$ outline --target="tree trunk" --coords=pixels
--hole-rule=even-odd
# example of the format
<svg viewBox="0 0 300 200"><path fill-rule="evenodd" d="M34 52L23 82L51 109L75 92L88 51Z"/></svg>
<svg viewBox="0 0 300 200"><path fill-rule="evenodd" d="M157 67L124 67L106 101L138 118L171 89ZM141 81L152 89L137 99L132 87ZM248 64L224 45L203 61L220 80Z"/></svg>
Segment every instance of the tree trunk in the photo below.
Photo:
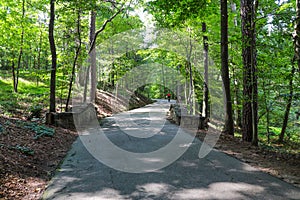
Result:
<svg viewBox="0 0 300 200"><path fill-rule="evenodd" d="M203 48L204 54L204 78L203 95L203 99L202 112L202 116L206 118L209 118L209 101L208 78L208 52L209 48L208 43L208 36L204 35L203 36L203 42L204 50ZM202 30L203 34L205 34L207 30L206 23L204 23L206 22L202 23Z"/></svg>
<svg viewBox="0 0 300 200"><path fill-rule="evenodd" d="M51 78L50 83L50 112L56 112L56 100L55 102L56 94L56 65L57 59L55 42L54 37L54 31L55 13L55 0L50 0L50 13L49 32L49 39L50 47L52 58Z"/></svg>
<svg viewBox="0 0 300 200"><path fill-rule="evenodd" d="M65 111L67 112L68 110L69 103L71 95L72 87L75 75L76 67L79 56L81 49L82 42L81 39L81 32L80 25L81 27L80 19L81 21L80 14L80 8L78 11L77 26L78 42L79 43L76 49L75 56L73 63L71 76L69 84L69 88L68 95L66 103Z"/></svg>
<svg viewBox="0 0 300 200"><path fill-rule="evenodd" d="M111 70L110 83L113 89L115 86L115 65L113 62L112 65Z"/></svg>
<svg viewBox="0 0 300 200"><path fill-rule="evenodd" d="M252 78L251 82L253 87L251 99L252 107L252 126L253 132L252 145L257 146L258 146L258 94L257 75L257 71L256 67L257 63L256 56L256 15L258 7L258 0L254 0L253 2L253 6L251 16L252 16L251 25L252 36L251 45L251 74Z"/></svg>
<svg viewBox="0 0 300 200"><path fill-rule="evenodd" d="M230 135L234 135L234 129L232 111L231 93L230 90L230 82L228 64L228 17L227 0L221 0L221 66L223 85L225 92L225 124L223 132Z"/></svg>
<svg viewBox="0 0 300 200"><path fill-rule="evenodd" d="M23 0L22 3L22 14L21 31L21 36L20 47L18 59L16 73L14 84L14 92L18 93L18 87L19 73L21 66L21 62L23 53L24 37L25 32L24 30L24 26L25 10L25 0Z"/></svg>
<svg viewBox="0 0 300 200"><path fill-rule="evenodd" d="M190 110L190 112L189 112L191 115L194 114L194 93L193 74L191 60L193 46L192 41L191 31L189 28L189 44L187 48L187 68L189 72L189 91L188 102Z"/></svg>
<svg viewBox="0 0 300 200"><path fill-rule="evenodd" d="M37 64L37 68L38 70L41 69L41 52L43 47L42 46L43 38L42 31L40 31L40 34L39 38L40 36L39 40L38 53Z"/></svg>
<svg viewBox="0 0 300 200"><path fill-rule="evenodd" d="M95 102L96 93L97 85L97 78L96 59L96 49L94 44L94 46L90 52L90 63L91 83L90 100L91 102ZM93 10L92 9L90 16L90 29L89 38L90 44L91 46L93 42L95 37L96 29L96 12Z"/></svg>
<svg viewBox="0 0 300 200"><path fill-rule="evenodd" d="M242 30L242 36L243 48L242 52L243 62L243 95L244 99L243 102L242 133L244 141L253 142L254 145L256 145L257 135L257 89L256 66L255 37L255 31L254 14L257 6L256 1L250 0L241 0L241 8Z"/></svg>
<svg viewBox="0 0 300 200"><path fill-rule="evenodd" d="M84 93L83 102L85 103L87 102L87 98L88 88L90 76L90 66L89 64L86 70L84 76L85 74L84 85Z"/></svg>
<svg viewBox="0 0 300 200"><path fill-rule="evenodd" d="M293 64L291 73L290 77L289 88L290 92L287 103L286 107L285 112L283 123L280 135L279 136L278 142L282 143L284 139L285 132L288 124L288 120L291 107L293 98L293 79L295 71L295 68Z"/></svg>
<svg viewBox="0 0 300 200"><path fill-rule="evenodd" d="M239 130L242 126L242 119L240 106L241 104L240 97L240 93L239 80L236 74L235 68L233 67L232 69L234 85L234 101L236 106L235 111L234 113L232 110L233 114L235 113L236 126L237 126ZM230 1L231 7L231 11L235 14L237 13L236 4L233 0ZM235 28L236 27L238 26L238 22L237 17L236 15L233 20Z"/></svg>
<svg viewBox="0 0 300 200"><path fill-rule="evenodd" d="M234 86L235 102L236 107L235 109L235 113L236 117L235 115L236 125L239 128L243 127L242 126L242 119L240 106L241 104L240 97L239 80L236 76L236 73L234 68L233 67L233 72Z"/></svg>
<svg viewBox="0 0 300 200"><path fill-rule="evenodd" d="M268 95L266 94L265 80L262 80L262 84L263 94L264 101L266 112L266 121L267 137L268 143L270 143L270 112L269 103L267 97L268 96L269 96L269 92Z"/></svg>
<svg viewBox="0 0 300 200"><path fill-rule="evenodd" d="M166 90L166 86L165 75L164 65L162 63L161 67L162 65L161 71L162 69L162 91L163 95L161 96L165 97L167 92Z"/></svg>
<svg viewBox="0 0 300 200"><path fill-rule="evenodd" d="M300 0L296 0L296 13L295 28L293 36L294 40L295 50L295 59L297 62L297 64L300 72Z"/></svg>
<svg viewBox="0 0 300 200"><path fill-rule="evenodd" d="M16 69L15 71L15 65L13 60L12 62L12 69L13 83L14 90L15 92L16 78L16 71L15 73Z"/></svg>
<svg viewBox="0 0 300 200"><path fill-rule="evenodd" d="M193 77L192 66L191 62L186 63L189 65L187 66L189 70L189 98L188 96L189 101L190 115L193 115L194 113L194 90Z"/></svg>

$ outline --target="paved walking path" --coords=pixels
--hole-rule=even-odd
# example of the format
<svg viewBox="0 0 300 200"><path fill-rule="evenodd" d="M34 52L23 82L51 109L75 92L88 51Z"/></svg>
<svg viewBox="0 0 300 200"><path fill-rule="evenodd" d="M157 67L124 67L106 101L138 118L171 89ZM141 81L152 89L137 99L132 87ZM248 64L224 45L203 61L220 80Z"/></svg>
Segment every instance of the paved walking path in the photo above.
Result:
<svg viewBox="0 0 300 200"><path fill-rule="evenodd" d="M139 171L140 167L151 171L150 162L159 163L172 157L174 152L161 153L156 160L147 158L147 152L154 152L169 144L180 129L175 125L165 120L165 114L169 106L168 101L160 101L154 104L106 119L101 129L113 144L127 151L136 153L136 157L132 158L120 155L97 153L97 146L90 150L96 158L106 156L104 160L113 166L119 162L119 167L128 172L123 172L106 166L93 157L87 150L85 145L95 142L94 139L87 140L83 137L78 138L56 175L52 180L44 195L44 199L51 199L60 200L64 199L77 200L102 200L156 199L164 200L171 199L179 200L200 199L226 199L230 200L239 199L268 199L272 200L281 199L300 199L300 189L256 169L242 162L223 153L213 150L203 159L197 158L202 143L198 139L194 139L185 153L178 159L170 165L158 170L146 173L128 173L132 169ZM186 132L182 144L178 143L173 144L179 148L192 136ZM131 164L138 161L144 161L137 165ZM137 158L130 163L126 161ZM151 136L151 129L155 134ZM162 130L156 133L159 128ZM144 160L140 155L145 156ZM103 146L101 142L98 146ZM127 122L131 125L126 126Z"/></svg>

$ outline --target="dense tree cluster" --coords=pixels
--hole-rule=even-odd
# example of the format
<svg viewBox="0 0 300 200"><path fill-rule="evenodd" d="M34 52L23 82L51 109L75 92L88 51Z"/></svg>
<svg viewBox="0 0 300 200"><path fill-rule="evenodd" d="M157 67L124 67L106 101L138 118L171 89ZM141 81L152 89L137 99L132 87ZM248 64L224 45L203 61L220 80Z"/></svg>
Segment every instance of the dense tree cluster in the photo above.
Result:
<svg viewBox="0 0 300 200"><path fill-rule="evenodd" d="M209 117L209 82L207 72L212 65L219 69L225 96L224 132L232 135L236 132L241 131L243 140L250 142L254 145L258 145L260 137L269 138L275 134L281 143L285 138L299 141L300 85L299 72L300 68L299 43L299 1L284 0L278 1L254 0L220 0L183 0L179 1L165 0L142 1L110 0L93 1L71 0L50 1L38 0L8 0L0 2L0 68L2 77L12 77L14 92L18 92L19 78L24 78L49 85L50 112L56 112L58 99L62 107L68 110L76 72L86 71L86 76L79 80L85 82L90 75L92 79L90 96L85 95L85 99L94 99L97 85L101 89L113 88L118 80L128 71L142 64L156 62L161 64L158 73L165 73L165 66L178 71L190 82L185 86L187 101L194 113L201 113L205 117ZM153 14L155 28L166 28L170 30L182 32L189 37L190 41L196 41L203 46L204 57L203 74L199 74L198 66L192 64L189 55L185 58L163 49L127 49L126 53L112 63L98 67L96 63L96 53L94 47L113 36L126 31L144 27L142 21L133 13L137 7L144 9L144 12ZM167 74L162 74L161 78L162 85L146 85L137 91L153 98L162 98L170 88L165 87L164 83L173 79ZM86 70L83 66L87 60L91 63ZM113 54L115 49L111 48L109 53ZM195 106L196 102L200 104L200 107ZM207 58L212 58L213 64ZM88 82L82 84L88 87Z"/></svg>

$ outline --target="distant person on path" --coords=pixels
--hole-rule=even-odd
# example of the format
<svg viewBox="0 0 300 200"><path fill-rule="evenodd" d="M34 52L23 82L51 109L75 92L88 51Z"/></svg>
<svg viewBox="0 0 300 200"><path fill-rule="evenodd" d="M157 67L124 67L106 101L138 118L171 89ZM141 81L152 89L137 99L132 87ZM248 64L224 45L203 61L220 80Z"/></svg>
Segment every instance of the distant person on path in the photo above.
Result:
<svg viewBox="0 0 300 200"><path fill-rule="evenodd" d="M170 102L171 94L169 92L167 95L168 102Z"/></svg>

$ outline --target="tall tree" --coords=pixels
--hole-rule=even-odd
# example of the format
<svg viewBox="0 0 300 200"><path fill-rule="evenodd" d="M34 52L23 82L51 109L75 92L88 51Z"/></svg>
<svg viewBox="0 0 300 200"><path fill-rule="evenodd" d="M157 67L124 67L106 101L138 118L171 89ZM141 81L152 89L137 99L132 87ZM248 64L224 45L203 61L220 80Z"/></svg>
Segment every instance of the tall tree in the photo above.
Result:
<svg viewBox="0 0 300 200"><path fill-rule="evenodd" d="M295 51L295 59L296 59L299 71L300 71L300 0L296 0L296 11L295 30L293 35L294 39Z"/></svg>
<svg viewBox="0 0 300 200"><path fill-rule="evenodd" d="M68 109L69 103L71 96L72 88L75 75L77 63L81 49L82 44L81 33L81 12L80 8L78 8L77 15L77 35L78 35L76 40L78 44L76 48L73 64L72 69L71 78L70 78L68 94L65 110L67 113Z"/></svg>
<svg viewBox="0 0 300 200"><path fill-rule="evenodd" d="M96 50L95 46L92 46L93 44L94 39L95 41L96 25L96 13L93 9L90 13L90 26L89 39L91 47L92 45L89 55L90 57L90 71L91 83L90 100L91 102L95 102L96 91L97 83L97 76L96 57Z"/></svg>
<svg viewBox="0 0 300 200"><path fill-rule="evenodd" d="M258 85L257 60L256 40L256 16L258 8L258 0L253 0L253 7L251 15L252 17L252 21L251 25L252 33L251 52L251 67L252 81L251 81L253 85L252 98L252 102L251 100L252 106L252 126L253 132L252 145L257 146L258 146Z"/></svg>
<svg viewBox="0 0 300 200"><path fill-rule="evenodd" d="M293 64L290 76L289 85L290 93L289 93L286 107L284 116L282 128L279 137L278 141L282 143L284 139L285 132L287 127L289 115L292 103L294 93L293 90L293 79L295 71L295 68Z"/></svg>
<svg viewBox="0 0 300 200"><path fill-rule="evenodd" d="M233 96L234 102L235 103L231 105L235 106L232 112L234 112L232 114L236 116L232 117L235 119L236 125L239 130L242 126L241 106L240 88L239 67L240 65L236 62L239 62L241 58L240 57L239 49L240 45L239 44L239 40L230 43L230 49L231 51L229 53L231 58L230 60L232 75L231 79L233 83L233 94L231 97ZM232 38L233 37L237 37L242 34L238 31L238 21L236 3L232 0L230 0L231 13L230 14L234 16L232 21L230 21L233 28L234 33L232 32L230 33Z"/></svg>
<svg viewBox="0 0 300 200"><path fill-rule="evenodd" d="M292 63L292 68L291 73L289 77L289 88L290 92L289 93L286 107L283 122L281 132L279 136L278 142L283 142L285 133L287 128L289 115L292 103L294 93L293 82L293 78L295 73L295 69L294 65L296 60L298 67L300 72L300 0L296 0L296 16L294 32L293 36L294 42L294 57Z"/></svg>
<svg viewBox="0 0 300 200"><path fill-rule="evenodd" d="M90 16L90 32L89 36L90 48L89 52L90 56L90 69L91 81L91 85L90 96L91 102L95 102L96 93L97 87L97 76L96 57L96 49L95 47L97 38L100 33L104 31L108 24L110 22L120 14L124 9L123 5L122 4L119 8L117 7L118 3L114 2L111 2L113 8L117 10L111 17L106 20L105 20L100 29L96 31L96 11L92 10Z"/></svg>
<svg viewBox="0 0 300 200"><path fill-rule="evenodd" d="M22 11L21 32L21 36L20 47L18 59L17 66L16 72L17 71L16 75L14 75L14 92L18 92L18 85L19 77L19 73L21 66L21 62L23 54L24 38L25 30L24 26L25 16L25 0L23 0L22 3Z"/></svg>
<svg viewBox="0 0 300 200"><path fill-rule="evenodd" d="M225 92L225 103L226 101L225 108L225 124L223 132L230 135L234 135L233 115L232 114L232 105L230 87L230 81L228 65L228 15L227 0L221 0L221 68L223 84Z"/></svg>
<svg viewBox="0 0 300 200"><path fill-rule="evenodd" d="M258 3L257 1L249 0L241 0L241 10L242 32L242 39L243 45L242 49L243 65L243 95L244 99L243 106L242 133L244 141L252 142L253 145L257 145L258 141L257 140L257 118L257 85L256 62L256 50L255 21L255 16Z"/></svg>
<svg viewBox="0 0 300 200"><path fill-rule="evenodd" d="M55 0L50 0L50 12L49 31L49 40L51 53L52 59L51 75L50 86L50 112L56 112L56 75L57 59L55 41L54 36L54 32L55 14Z"/></svg>
<svg viewBox="0 0 300 200"><path fill-rule="evenodd" d="M207 27L205 22L203 22L202 25L203 38L204 58L204 82L203 99L203 105L202 116L206 118L210 117L209 116L209 99L208 82L208 64L209 66L208 59L208 52L209 48L208 41L208 36L206 35Z"/></svg>

